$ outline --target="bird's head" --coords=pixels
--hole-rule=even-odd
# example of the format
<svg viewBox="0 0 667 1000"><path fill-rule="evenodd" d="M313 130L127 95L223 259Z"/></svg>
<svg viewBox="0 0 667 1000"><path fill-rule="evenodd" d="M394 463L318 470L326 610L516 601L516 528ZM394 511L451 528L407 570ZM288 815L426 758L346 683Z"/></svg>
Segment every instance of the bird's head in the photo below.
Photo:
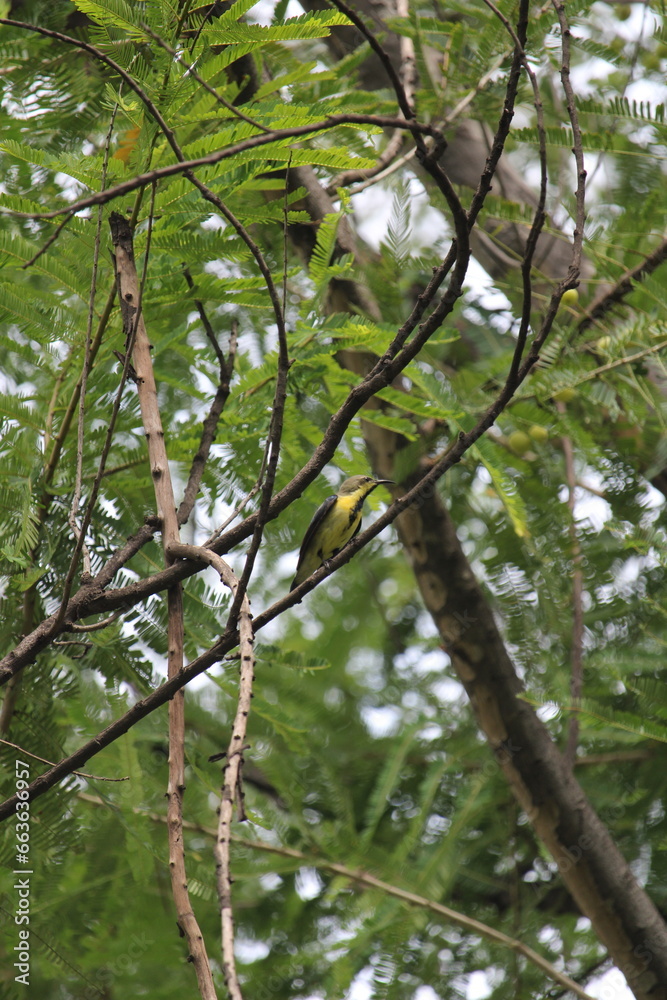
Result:
<svg viewBox="0 0 667 1000"><path fill-rule="evenodd" d="M378 486L383 484L388 485L393 485L393 481L387 480L376 480L370 476L360 475L355 475L344 481L338 491L338 496L349 496L359 494L365 497Z"/></svg>

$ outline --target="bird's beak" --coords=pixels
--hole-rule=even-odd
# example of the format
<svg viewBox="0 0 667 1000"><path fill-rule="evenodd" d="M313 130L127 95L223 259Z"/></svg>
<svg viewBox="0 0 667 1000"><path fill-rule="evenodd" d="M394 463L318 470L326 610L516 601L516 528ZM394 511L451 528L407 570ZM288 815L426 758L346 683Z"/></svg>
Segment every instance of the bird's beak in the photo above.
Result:
<svg viewBox="0 0 667 1000"><path fill-rule="evenodd" d="M375 484L376 486L383 485L397 485L394 481L382 479L383 480L377 480Z"/></svg>

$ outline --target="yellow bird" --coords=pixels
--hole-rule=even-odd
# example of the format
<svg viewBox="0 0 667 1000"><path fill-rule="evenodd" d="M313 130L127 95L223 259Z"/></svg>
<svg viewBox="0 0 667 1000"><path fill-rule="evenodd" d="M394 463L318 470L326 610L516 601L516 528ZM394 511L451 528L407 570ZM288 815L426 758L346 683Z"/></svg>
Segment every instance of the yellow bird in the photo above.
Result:
<svg viewBox="0 0 667 1000"><path fill-rule="evenodd" d="M368 476L356 475L343 482L337 494L329 496L317 510L306 532L300 550L296 574L289 591L297 587L318 568L339 552L361 529L362 508L366 497L379 485L394 485L392 480L376 480Z"/></svg>

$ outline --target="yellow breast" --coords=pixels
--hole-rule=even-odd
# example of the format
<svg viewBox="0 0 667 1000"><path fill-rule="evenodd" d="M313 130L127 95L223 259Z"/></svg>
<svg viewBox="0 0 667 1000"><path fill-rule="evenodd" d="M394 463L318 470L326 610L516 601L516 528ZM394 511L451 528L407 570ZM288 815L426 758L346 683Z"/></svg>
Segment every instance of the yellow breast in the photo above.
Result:
<svg viewBox="0 0 667 1000"><path fill-rule="evenodd" d="M347 543L354 533L361 518L361 510L354 513L354 509L358 502L358 497L354 496L338 497L335 503L327 514L322 525L318 548L320 554L323 561L328 560Z"/></svg>

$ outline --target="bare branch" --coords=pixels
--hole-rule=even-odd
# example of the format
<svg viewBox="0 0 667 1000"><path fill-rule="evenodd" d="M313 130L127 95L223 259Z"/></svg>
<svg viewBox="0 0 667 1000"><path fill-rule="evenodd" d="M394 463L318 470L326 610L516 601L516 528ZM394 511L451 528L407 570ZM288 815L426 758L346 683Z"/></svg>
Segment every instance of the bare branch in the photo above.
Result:
<svg viewBox="0 0 667 1000"><path fill-rule="evenodd" d="M70 625L67 631L71 631L77 633L85 633L99 631L109 626L121 616L121 612L118 611L101 621L87 625L74 624Z"/></svg>
<svg viewBox="0 0 667 1000"><path fill-rule="evenodd" d="M178 523L182 525L188 520L193 508L206 464L216 433L220 416L229 396L235 356L238 331L238 325L235 318L232 323L228 353L228 359L224 356L205 310L202 302L196 299L194 301L208 339L212 345L218 361L219 369L219 377L218 386L208 414L204 422L198 451L193 459L183 498L178 508L177 515ZM188 269L184 268L184 276L189 288L193 290L195 286Z"/></svg>
<svg viewBox="0 0 667 1000"><path fill-rule="evenodd" d="M75 485L68 520L76 542L75 549L65 583L64 592L64 603L69 595L71 580L76 569L80 552L84 557L84 573L90 573L90 560L85 541L85 527L80 529L76 521L81 496L83 461L85 414L87 380L91 367L91 348L96 291L103 216L101 205L98 209L93 258L83 367L80 379L79 410L77 433L77 443ZM105 140L101 179L102 190L106 187L107 174L111 139L117 108L117 104L112 112Z"/></svg>
<svg viewBox="0 0 667 1000"><path fill-rule="evenodd" d="M131 780L129 776L114 778L105 776L95 775L80 771L74 769L71 773L79 777L96 781L115 782L122 782ZM46 764L52 767L55 766L52 762L35 754L28 750L16 744L1 738L0 743L11 747L21 752L22 754Z"/></svg>
<svg viewBox="0 0 667 1000"><path fill-rule="evenodd" d="M170 564L169 546L179 541L179 528L151 357L151 349L141 309L141 292L134 262L133 233L125 218L114 212L109 217L114 248L119 299L128 341L126 365L131 353L139 380L137 386L162 537L166 565ZM184 694L181 686L169 703L169 776L167 813L169 837L169 867L179 926L187 940L202 1000L216 1000L216 994L203 936L191 906L187 885L182 830L182 805L185 786L184 743ZM168 676L170 680L179 677L183 669L183 620L182 591L180 583L176 582L167 589L168 621Z"/></svg>
<svg viewBox="0 0 667 1000"><path fill-rule="evenodd" d="M562 53L561 72L561 80L566 97L568 113L573 132L573 153L575 158L577 174L575 227L573 237L573 252L570 279L576 283L580 274L582 257L585 219L585 192L586 174L583 151L583 143L576 104L576 98L570 76L571 49L570 42L571 32L563 0L552 0L553 6L557 14L561 30L561 49ZM574 287L573 283L565 287Z"/></svg>
<svg viewBox="0 0 667 1000"><path fill-rule="evenodd" d="M35 213L21 212L0 206L0 210L14 217L30 219L50 219L65 214L76 214L95 205L105 204L138 189L146 187L160 180L182 174L202 166L211 166L245 151L281 141L287 138L297 138L311 136L319 132L328 131L340 125L353 124L367 124L373 126L407 130L429 136L440 136L439 132L434 126L387 116L348 113L328 116L320 122L284 129L274 130L270 133L254 136L199 158L179 161L138 175L105 190L86 197L55 210ZM8 22L0 18L0 24Z"/></svg>
<svg viewBox="0 0 667 1000"><path fill-rule="evenodd" d="M634 284L641 281L643 277L652 274L667 258L667 240L663 240L658 247L647 256L641 263L626 271L613 287L604 290L600 297L594 300L577 326L577 332L581 333L597 321L601 319L617 304L621 302L633 289Z"/></svg>
<svg viewBox="0 0 667 1000"><path fill-rule="evenodd" d="M58 224L53 232L35 254L27 261L22 265L22 269L26 269L34 265L40 258L58 239L62 231L68 224L72 217L68 216Z"/></svg>
<svg viewBox="0 0 667 1000"><path fill-rule="evenodd" d="M290 847L253 840L232 834L232 842L248 850L269 854L294 860L299 867L305 865L349 880L433 913L449 923L462 928L522 955L554 981L564 986L583 1000L594 1000L577 982L558 970L545 959L518 939L509 937L491 926L433 900L407 891L400 887L379 879L361 869L353 869L315 854L309 854ZM184 822L184 827L212 838L216 838L216 830L198 823ZM99 807L108 807L104 799L82 792L76 797L81 801ZM156 823L164 823L164 817L158 813L150 812L135 806L133 812Z"/></svg>
<svg viewBox="0 0 667 1000"><path fill-rule="evenodd" d="M232 837L231 828L235 801L239 802L240 820L245 818L242 809L243 794L241 774L254 677L253 625L247 593L241 598L239 616L240 673L238 702L230 740L225 756L224 779L214 853L216 861L216 879L221 912L223 964L225 981L231 1000L243 1000L235 964L234 947L234 929L231 890L232 883L230 849ZM218 572L223 583L230 588L234 597L239 593L240 584L229 566L218 556L204 548L179 544L170 546L170 555L185 558L212 566Z"/></svg>
<svg viewBox="0 0 667 1000"><path fill-rule="evenodd" d="M358 184L352 193L356 193L375 183L390 172L386 168L394 162L403 145L403 134L401 130L394 130L385 148L379 156L376 165L370 168L344 171L334 177L327 187L327 193L332 196L336 194L337 190L341 187L346 187L351 184ZM407 156L414 156L414 149ZM402 157L400 162L405 162Z"/></svg>

